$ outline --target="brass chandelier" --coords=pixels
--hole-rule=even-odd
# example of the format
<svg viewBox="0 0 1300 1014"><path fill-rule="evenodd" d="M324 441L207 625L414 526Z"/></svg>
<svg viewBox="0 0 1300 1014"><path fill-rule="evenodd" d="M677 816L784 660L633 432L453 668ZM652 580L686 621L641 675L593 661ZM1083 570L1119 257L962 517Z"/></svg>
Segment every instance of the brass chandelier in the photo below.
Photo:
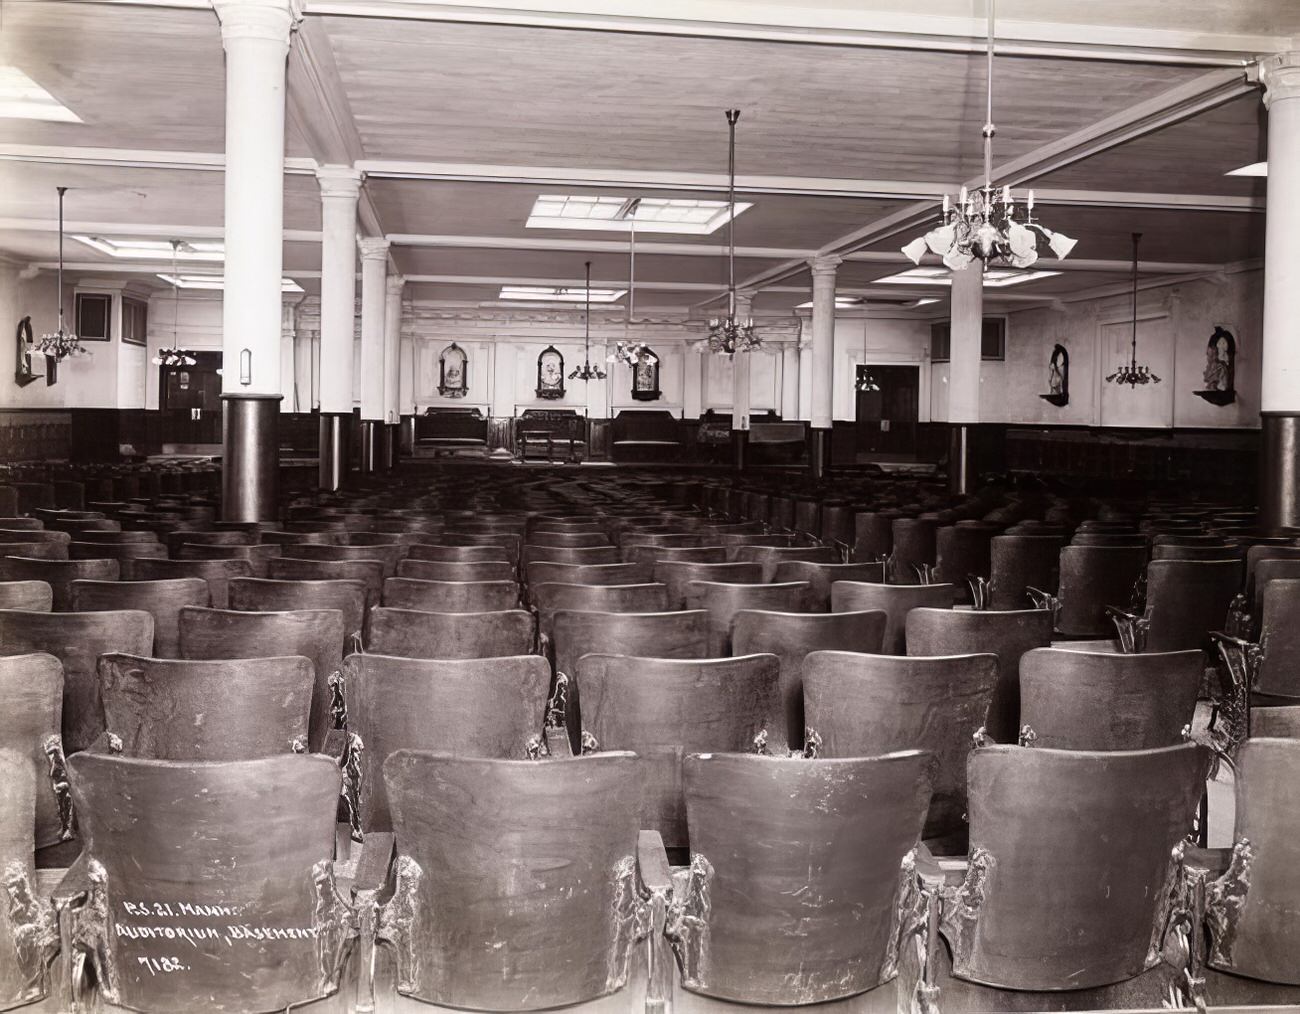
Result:
<svg viewBox="0 0 1300 1014"><path fill-rule="evenodd" d="M737 319L737 295L735 281L735 245L734 240L735 200L735 146L736 124L740 116L740 110L732 109L725 112L729 130L729 214L727 226L728 262L728 277L727 312L725 317L711 319L705 345L700 347L716 354L732 355L738 352L750 352L761 347L761 337L756 334L752 319Z"/></svg>
<svg viewBox="0 0 1300 1014"><path fill-rule="evenodd" d="M1133 248L1131 274L1132 281L1131 294L1132 320L1131 329L1131 355L1128 363L1121 363L1116 370L1105 378L1107 382L1135 387L1161 383L1161 378L1145 365L1139 365L1137 361L1138 287L1138 249L1142 233L1133 232L1132 237Z"/></svg>
<svg viewBox="0 0 1300 1014"><path fill-rule="evenodd" d="M586 286L584 292L585 303L584 342L584 362L581 367L577 367L569 373L568 379L586 382L606 379L607 373L597 365L593 365L590 360L590 302L591 280L591 262L587 260L585 264L586 280Z"/></svg>
<svg viewBox="0 0 1300 1014"><path fill-rule="evenodd" d="M34 350L59 362L71 356L89 355L89 350L84 347L77 336L66 329L64 319L63 280L64 248L64 199L67 187L57 186L59 214L58 252L57 311L58 326L55 332L43 334Z"/></svg>

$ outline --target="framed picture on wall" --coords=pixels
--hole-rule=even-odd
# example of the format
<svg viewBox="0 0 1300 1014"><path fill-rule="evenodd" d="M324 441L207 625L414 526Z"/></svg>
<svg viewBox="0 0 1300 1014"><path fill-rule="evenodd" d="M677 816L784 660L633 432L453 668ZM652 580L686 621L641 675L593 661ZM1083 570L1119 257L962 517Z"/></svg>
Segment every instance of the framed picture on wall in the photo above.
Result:
<svg viewBox="0 0 1300 1014"><path fill-rule="evenodd" d="M74 306L75 332L81 341L99 341L106 342L111 340L111 320L113 297L110 293L76 292Z"/></svg>
<svg viewBox="0 0 1300 1014"><path fill-rule="evenodd" d="M147 301L129 296L124 296L122 302L122 330L121 339L123 343L141 346L147 346L147 325L148 305Z"/></svg>
<svg viewBox="0 0 1300 1014"><path fill-rule="evenodd" d="M538 399L555 400L561 399L565 396L564 376L564 357L555 346L550 345L539 354L537 362L537 385L534 393Z"/></svg>
<svg viewBox="0 0 1300 1014"><path fill-rule="evenodd" d="M468 392L468 356L463 348L454 342L442 351L439 357L439 376L438 393L442 396L452 398L464 398Z"/></svg>
<svg viewBox="0 0 1300 1014"><path fill-rule="evenodd" d="M660 358L647 346L642 346L640 354L631 368L632 378L631 396L635 401L651 401L661 399L660 382Z"/></svg>

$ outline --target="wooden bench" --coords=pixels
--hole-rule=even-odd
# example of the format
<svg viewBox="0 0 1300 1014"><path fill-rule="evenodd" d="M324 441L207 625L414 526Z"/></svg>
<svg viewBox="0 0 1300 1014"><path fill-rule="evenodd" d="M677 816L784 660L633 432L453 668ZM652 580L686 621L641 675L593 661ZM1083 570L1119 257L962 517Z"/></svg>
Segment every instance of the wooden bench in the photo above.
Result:
<svg viewBox="0 0 1300 1014"><path fill-rule="evenodd" d="M679 460L682 444L678 420L667 410L623 410L613 420L612 454L614 462L669 462Z"/></svg>
<svg viewBox="0 0 1300 1014"><path fill-rule="evenodd" d="M428 408L424 415L416 417L415 448L418 456L422 452L434 455L454 455L463 452L486 454L488 421L477 408Z"/></svg>
<svg viewBox="0 0 1300 1014"><path fill-rule="evenodd" d="M557 447L563 449L563 460L576 461L585 455L587 445L585 419L572 409L526 409L516 421L516 444L521 460L528 460L530 450L540 447L544 449L546 461L555 461Z"/></svg>

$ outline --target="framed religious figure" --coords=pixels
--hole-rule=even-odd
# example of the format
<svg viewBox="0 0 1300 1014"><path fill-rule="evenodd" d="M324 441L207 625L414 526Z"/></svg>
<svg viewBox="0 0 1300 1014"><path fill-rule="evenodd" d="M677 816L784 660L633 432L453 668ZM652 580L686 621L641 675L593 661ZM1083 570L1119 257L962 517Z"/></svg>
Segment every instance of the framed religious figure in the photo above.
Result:
<svg viewBox="0 0 1300 1014"><path fill-rule="evenodd" d="M451 398L464 398L468 392L468 359L466 351L454 342L441 351L439 358L439 380L438 391L441 396Z"/></svg>
<svg viewBox="0 0 1300 1014"><path fill-rule="evenodd" d="M632 382L631 396L634 400L643 401L657 400L661 397L660 382L660 358L647 346L643 346L635 363L631 364Z"/></svg>
<svg viewBox="0 0 1300 1014"><path fill-rule="evenodd" d="M1042 399L1058 407L1063 407L1069 403L1069 354L1067 348L1058 342L1053 348L1048 365L1048 393L1039 395Z"/></svg>
<svg viewBox="0 0 1300 1014"><path fill-rule="evenodd" d="M1202 376L1203 388L1192 393L1212 404L1223 406L1235 402L1235 363L1237 351L1237 341L1230 326L1216 325L1206 345L1206 361Z"/></svg>
<svg viewBox="0 0 1300 1014"><path fill-rule="evenodd" d="M537 385L534 393L539 399L554 400L562 399L565 395L564 376L564 357L558 349L551 344L539 354L537 364Z"/></svg>

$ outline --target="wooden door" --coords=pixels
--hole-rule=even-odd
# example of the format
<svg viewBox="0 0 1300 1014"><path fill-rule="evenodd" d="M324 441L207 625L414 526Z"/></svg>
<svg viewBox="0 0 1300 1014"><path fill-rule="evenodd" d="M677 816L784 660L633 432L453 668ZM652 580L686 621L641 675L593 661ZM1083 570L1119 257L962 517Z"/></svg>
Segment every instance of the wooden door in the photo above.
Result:
<svg viewBox="0 0 1300 1014"><path fill-rule="evenodd" d="M164 416L163 442L177 444L219 444L222 439L221 365L223 355L219 352L191 352L197 363L191 366L160 366L160 407Z"/></svg>
<svg viewBox="0 0 1300 1014"><path fill-rule="evenodd" d="M859 389L856 395L857 440L858 452L906 456L915 455L919 406L920 372L917 365L867 365L858 367L858 380L869 376L876 390Z"/></svg>

